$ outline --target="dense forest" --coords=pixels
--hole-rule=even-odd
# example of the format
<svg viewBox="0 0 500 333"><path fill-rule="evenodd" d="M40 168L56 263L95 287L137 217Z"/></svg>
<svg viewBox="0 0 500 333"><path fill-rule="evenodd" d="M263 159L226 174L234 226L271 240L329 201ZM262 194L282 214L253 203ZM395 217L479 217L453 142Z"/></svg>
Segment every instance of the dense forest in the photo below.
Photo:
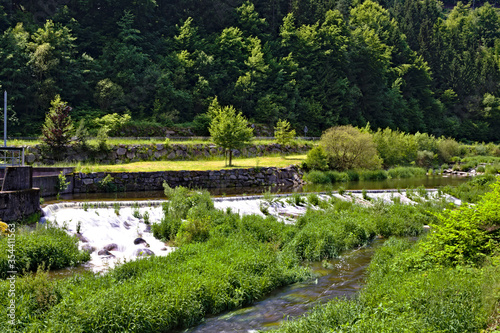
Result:
<svg viewBox="0 0 500 333"><path fill-rule="evenodd" d="M348 124L364 126L369 122L372 129L389 127L411 133L422 132L474 141L500 141L500 41L500 19L496 2L416 0L246 0L60 0L38 1L0 0L0 84L9 94L10 136L38 135L50 102L58 94L73 107L72 116L75 121L84 118L91 120L109 113L129 113L134 121L160 124L164 126L190 122L203 115L216 95L220 104L234 106L255 123L275 124L280 118L289 120L301 136L306 125L310 135L318 135L330 126Z"/></svg>

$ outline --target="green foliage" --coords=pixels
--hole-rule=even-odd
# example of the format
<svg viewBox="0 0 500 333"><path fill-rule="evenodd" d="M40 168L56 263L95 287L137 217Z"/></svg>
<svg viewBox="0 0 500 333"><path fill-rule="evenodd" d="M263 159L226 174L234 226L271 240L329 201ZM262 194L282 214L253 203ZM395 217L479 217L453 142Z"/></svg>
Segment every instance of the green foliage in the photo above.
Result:
<svg viewBox="0 0 500 333"><path fill-rule="evenodd" d="M192 238L197 236L192 234L202 233L206 232L208 227L206 220L207 216L198 216L191 221L181 222L195 211L209 212L215 209L209 194L206 190L193 190L180 186L172 188L165 182L163 185L165 194L168 200L163 206L164 215L160 223L152 225L152 231L155 237L160 239L171 240L175 240L178 234L180 243L185 242L190 242Z"/></svg>
<svg viewBox="0 0 500 333"><path fill-rule="evenodd" d="M248 127L248 123L242 113L236 113L236 109L231 106L215 109L209 129L210 134L215 143L229 152L229 166L232 166L232 150L244 146L253 136L253 128Z"/></svg>
<svg viewBox="0 0 500 333"><path fill-rule="evenodd" d="M204 113L195 116L193 120L193 129L197 135L202 136L206 136L210 135L209 128L211 122L211 118L208 114Z"/></svg>
<svg viewBox="0 0 500 333"><path fill-rule="evenodd" d="M450 162L452 161L452 157L457 156L459 151L459 144L454 139L448 138L440 138L438 141L438 153L439 159L443 162Z"/></svg>
<svg viewBox="0 0 500 333"><path fill-rule="evenodd" d="M458 210L450 211L445 211L441 214L436 215L440 223L432 224L432 231L427 238L421 245L417 256L421 256L422 260L446 266L451 265L474 265L481 264L487 256L493 252L498 245L500 239L495 232L500 225L500 219L497 213L500 208L500 181L497 180L495 183L491 184L492 190L486 193L477 204L473 206L463 205Z"/></svg>
<svg viewBox="0 0 500 333"><path fill-rule="evenodd" d="M296 134L295 130L291 128L290 124L287 120L283 120L279 119L274 129L274 136L277 142L278 143L282 145L290 144L293 139L295 138Z"/></svg>
<svg viewBox="0 0 500 333"><path fill-rule="evenodd" d="M42 131L42 141L46 144L53 150L60 149L71 141L71 136L73 129L73 123L71 119L70 113L72 109L67 103L62 101L58 94L51 102L51 107L45 118L45 120Z"/></svg>
<svg viewBox="0 0 500 333"><path fill-rule="evenodd" d="M309 170L328 170L328 156L325 150L322 146L318 146L313 148L308 152L305 162L305 164Z"/></svg>
<svg viewBox="0 0 500 333"><path fill-rule="evenodd" d="M383 161L384 167L388 168L400 165L408 165L417 159L418 144L415 138L415 136L398 131L394 131L389 128L383 130L379 129L373 136L378 152Z"/></svg>
<svg viewBox="0 0 500 333"><path fill-rule="evenodd" d="M131 115L127 114L120 115L116 113L108 114L102 117L94 119L94 123L99 129L103 129L107 135L115 135L119 134L120 129L124 126L131 121Z"/></svg>
<svg viewBox="0 0 500 333"><path fill-rule="evenodd" d="M239 234L227 237L215 237L204 243L195 243L184 246L165 257L156 257L125 263L104 276L89 274L82 275L49 284L44 290L53 291L58 297L41 311L31 311L37 303L31 303L35 290L24 287L30 282L26 279L19 279L16 292L20 300L30 300L30 302L16 302L18 312L16 312L17 327L21 329L27 325L39 327L45 331L63 331L70 327L72 331L89 332L152 332L165 331L191 326L201 321L205 315L215 314L249 304L278 287L309 278L308 271L251 237ZM0 282L0 290L7 293L8 281ZM8 298L2 298L2 315L5 315L6 308L4 301ZM32 285L37 288L45 282ZM145 307L138 304L148 304Z"/></svg>
<svg viewBox="0 0 500 333"><path fill-rule="evenodd" d="M357 169L355 168L378 169L381 165L381 161L377 153L371 134L359 130L351 126L338 126L327 130L321 137L320 145L324 147L330 162L330 167L334 169L340 170Z"/></svg>
<svg viewBox="0 0 500 333"><path fill-rule="evenodd" d="M58 176L56 184L57 199L59 200L60 193L64 191L69 187L70 183L71 182L67 181L66 177L63 172L62 170Z"/></svg>
<svg viewBox="0 0 500 333"><path fill-rule="evenodd" d="M314 184L326 184L331 183L331 180L325 172L314 170L316 171L311 171L307 173L303 176L303 179L307 182Z"/></svg>
<svg viewBox="0 0 500 333"><path fill-rule="evenodd" d="M408 178L419 177L423 177L427 174L426 173L425 169L421 168L413 167L397 167L392 169L388 170L388 176L391 178Z"/></svg>
<svg viewBox="0 0 500 333"><path fill-rule="evenodd" d="M451 195L465 202L474 203L478 202L483 195L491 190L490 185L495 181L495 177L491 175L481 175L473 178L467 182L454 187L449 186L445 186L442 190L446 193Z"/></svg>
<svg viewBox="0 0 500 333"><path fill-rule="evenodd" d="M69 235L63 230L57 227L49 225L45 226L38 225L36 229L32 231L26 230L16 230L15 239L15 271L20 273L27 272L35 272L40 268L58 269L70 266L75 266L90 259L89 253L78 250L78 239ZM13 270L9 268L8 257L8 251L9 237L2 237L0 240L0 265L1 269L0 278L5 278L8 276L7 272Z"/></svg>

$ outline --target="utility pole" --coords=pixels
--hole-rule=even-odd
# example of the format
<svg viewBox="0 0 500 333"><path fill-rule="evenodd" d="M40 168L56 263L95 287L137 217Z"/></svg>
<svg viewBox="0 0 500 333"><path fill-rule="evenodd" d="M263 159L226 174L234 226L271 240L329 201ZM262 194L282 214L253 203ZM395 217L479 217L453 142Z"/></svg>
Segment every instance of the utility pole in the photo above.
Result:
<svg viewBox="0 0 500 333"><path fill-rule="evenodd" d="M7 145L7 91L4 91L4 147L8 146Z"/></svg>

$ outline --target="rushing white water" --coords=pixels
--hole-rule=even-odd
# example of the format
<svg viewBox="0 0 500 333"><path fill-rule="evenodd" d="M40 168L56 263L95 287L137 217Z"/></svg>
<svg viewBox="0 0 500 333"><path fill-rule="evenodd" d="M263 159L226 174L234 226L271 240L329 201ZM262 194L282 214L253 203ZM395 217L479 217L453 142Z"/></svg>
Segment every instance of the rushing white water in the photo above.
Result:
<svg viewBox="0 0 500 333"><path fill-rule="evenodd" d="M150 223L158 223L163 215L160 207L144 207L138 208L122 207L118 210L107 208L88 209L76 208L65 208L51 212L51 206L43 210L46 214L45 219L65 228L69 234L77 234L80 239L79 248L92 251L90 265L94 271L102 271L118 263L135 259L139 256L153 253L155 255L166 255L174 249L154 237L150 231L150 225L146 224L143 218L133 217L133 211L138 210L141 216L148 214ZM99 251L102 251L100 256Z"/></svg>
<svg viewBox="0 0 500 333"><path fill-rule="evenodd" d="M150 230L150 224L159 223L163 215L161 204L165 201L125 202L107 202L83 203L79 202L50 205L43 209L45 216L42 221L49 221L66 229L68 233L80 237L79 247L84 250L92 251L89 265L95 271L103 271L121 262L132 260L144 255L166 255L174 249L154 237ZM298 205L296 196L284 195L277 195L267 199L262 196L223 198L214 198L214 204L217 209L230 210L241 215L256 214L262 216L269 214L286 223L292 223L309 209L319 209L307 203L307 195L301 196ZM364 198L362 193L353 191L342 195L335 193L318 195L320 200L329 200L333 197L354 202L363 205L372 205L374 200L382 200L389 203L398 202L405 204L414 204L413 198L418 194L408 195L404 192L392 191L367 191ZM428 199L418 198L428 200L438 197L437 191L428 191ZM459 205L461 201L449 196L443 196L447 200ZM144 219L148 214L149 225ZM109 208L96 208L104 206Z"/></svg>

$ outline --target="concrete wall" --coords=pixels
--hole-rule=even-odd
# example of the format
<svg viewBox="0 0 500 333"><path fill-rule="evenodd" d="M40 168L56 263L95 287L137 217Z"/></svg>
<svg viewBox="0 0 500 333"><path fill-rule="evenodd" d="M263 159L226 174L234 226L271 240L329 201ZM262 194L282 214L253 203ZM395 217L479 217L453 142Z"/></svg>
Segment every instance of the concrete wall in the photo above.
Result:
<svg viewBox="0 0 500 333"><path fill-rule="evenodd" d="M0 192L0 220L5 222L21 220L30 216L36 213L40 213L40 193L39 189L26 189L24 190Z"/></svg>
<svg viewBox="0 0 500 333"><path fill-rule="evenodd" d="M26 166L28 167L6 167L5 175L2 186L2 191L10 191L30 189L32 188L32 167Z"/></svg>

